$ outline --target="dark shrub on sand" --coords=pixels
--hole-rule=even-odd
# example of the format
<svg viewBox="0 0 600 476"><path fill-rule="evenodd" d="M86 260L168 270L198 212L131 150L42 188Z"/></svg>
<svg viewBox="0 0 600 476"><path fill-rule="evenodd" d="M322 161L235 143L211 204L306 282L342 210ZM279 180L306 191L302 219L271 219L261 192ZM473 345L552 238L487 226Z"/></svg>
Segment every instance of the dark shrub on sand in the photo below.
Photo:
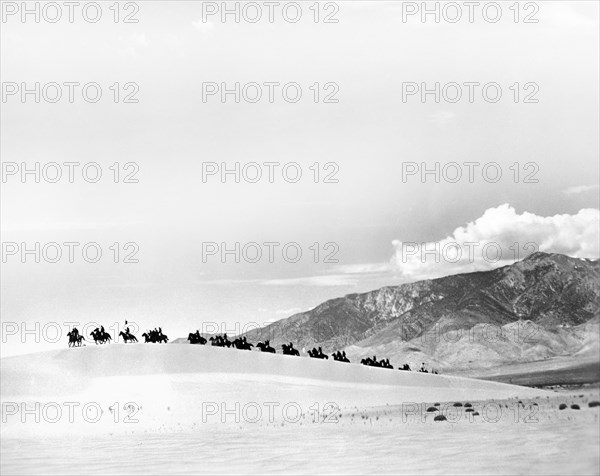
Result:
<svg viewBox="0 0 600 476"><path fill-rule="evenodd" d="M467 413L472 412L474 412L474 409L472 408L468 408L464 411Z"/></svg>
<svg viewBox="0 0 600 476"><path fill-rule="evenodd" d="M440 406L440 403L435 403L434 406Z"/></svg>
<svg viewBox="0 0 600 476"><path fill-rule="evenodd" d="M567 405L563 403L559 405L559 410L563 410L567 408Z"/></svg>
<svg viewBox="0 0 600 476"><path fill-rule="evenodd" d="M593 402L589 402L588 406L591 407L591 408L600 406L600 402L598 401L591 401Z"/></svg>
<svg viewBox="0 0 600 476"><path fill-rule="evenodd" d="M434 407L429 407L427 410L427 412L437 412L439 411L438 408Z"/></svg>
<svg viewBox="0 0 600 476"><path fill-rule="evenodd" d="M472 404L468 403L467 403L463 406L466 408L471 408L472 406Z"/></svg>
<svg viewBox="0 0 600 476"><path fill-rule="evenodd" d="M581 410L580 409L579 405L575 404L572 404L571 407L571 409L577 410Z"/></svg>
<svg viewBox="0 0 600 476"><path fill-rule="evenodd" d="M463 406L462 403L458 402L457 402L452 405L455 407L461 407Z"/></svg>
<svg viewBox="0 0 600 476"><path fill-rule="evenodd" d="M445 416L440 414L440 415L435 416L434 421L445 421L447 420Z"/></svg>

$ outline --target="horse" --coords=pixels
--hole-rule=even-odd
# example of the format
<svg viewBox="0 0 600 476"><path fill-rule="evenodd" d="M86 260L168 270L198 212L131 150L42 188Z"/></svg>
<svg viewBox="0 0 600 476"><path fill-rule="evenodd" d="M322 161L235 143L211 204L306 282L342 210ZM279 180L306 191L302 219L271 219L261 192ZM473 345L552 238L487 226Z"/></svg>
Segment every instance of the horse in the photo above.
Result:
<svg viewBox="0 0 600 476"><path fill-rule="evenodd" d="M232 342L230 341L229 340L226 333L221 337L221 338L223 345L229 348L232 346Z"/></svg>
<svg viewBox="0 0 600 476"><path fill-rule="evenodd" d="M204 345L207 343L207 339L200 335L198 331L195 333L190 333L188 336L188 341L192 344L197 344Z"/></svg>
<svg viewBox="0 0 600 476"><path fill-rule="evenodd" d="M314 349L308 351L308 353L311 358L328 359L328 356L322 352L322 350L320 346L319 349L313 348Z"/></svg>
<svg viewBox="0 0 600 476"><path fill-rule="evenodd" d="M284 344L281 345L283 352L284 355L288 355L299 356L300 354L298 350L294 348L292 343L288 344L290 345Z"/></svg>
<svg viewBox="0 0 600 476"><path fill-rule="evenodd" d="M83 345L82 344L82 341L86 339L81 335L77 335L75 339L76 339L74 345L79 346Z"/></svg>
<svg viewBox="0 0 600 476"><path fill-rule="evenodd" d="M262 353L263 352L272 353L276 354L276 350L272 347L269 345L269 341L264 341L266 342L261 342L257 343L256 347L260 349Z"/></svg>
<svg viewBox="0 0 600 476"><path fill-rule="evenodd" d="M342 362L350 362L346 355L345 351L342 352L338 351L331 354L334 360Z"/></svg>
<svg viewBox="0 0 600 476"><path fill-rule="evenodd" d="M393 369L394 367L390 364L389 359L384 359L380 362L380 366L383 368Z"/></svg>
<svg viewBox="0 0 600 476"><path fill-rule="evenodd" d="M103 344L111 341L112 339L109 333L101 331L97 328L89 334L92 336L95 342L95 344L99 344L97 343Z"/></svg>
<svg viewBox="0 0 600 476"><path fill-rule="evenodd" d="M240 350L251 350L251 349L254 345L250 343L247 342L245 337L241 338L237 338L233 341L231 345L236 348Z"/></svg>
<svg viewBox="0 0 600 476"><path fill-rule="evenodd" d="M80 346L82 345L82 341L86 339L81 335L72 331L71 331L67 333L68 338L69 336L68 346L71 347Z"/></svg>
<svg viewBox="0 0 600 476"><path fill-rule="evenodd" d="M159 330L152 330L142 334L142 335L145 339L145 343L160 343L164 342L166 343L168 342L168 338L166 335L162 334L162 332L159 327Z"/></svg>
<svg viewBox="0 0 600 476"><path fill-rule="evenodd" d="M120 337L123 337L124 342L126 343L129 341L134 342L138 342L137 338L132 334L121 331L119 334Z"/></svg>
<svg viewBox="0 0 600 476"><path fill-rule="evenodd" d="M161 342L168 343L168 337L166 335L162 334L156 338L156 342L159 343L163 343Z"/></svg>
<svg viewBox="0 0 600 476"><path fill-rule="evenodd" d="M223 342L222 337L220 336L215 336L217 337L212 336L209 338L209 342L210 340L212 346L217 346L224 347L225 345Z"/></svg>
<svg viewBox="0 0 600 476"><path fill-rule="evenodd" d="M215 346L226 347L231 347L232 343L232 342L228 340L227 335L227 334L222 335L224 336L219 336L219 335L211 337L209 340L211 341L211 345Z"/></svg>
<svg viewBox="0 0 600 476"><path fill-rule="evenodd" d="M361 362L364 365L378 367L383 368L392 369L394 368L390 363L388 358L378 361L375 355L372 359L370 358L362 359Z"/></svg>

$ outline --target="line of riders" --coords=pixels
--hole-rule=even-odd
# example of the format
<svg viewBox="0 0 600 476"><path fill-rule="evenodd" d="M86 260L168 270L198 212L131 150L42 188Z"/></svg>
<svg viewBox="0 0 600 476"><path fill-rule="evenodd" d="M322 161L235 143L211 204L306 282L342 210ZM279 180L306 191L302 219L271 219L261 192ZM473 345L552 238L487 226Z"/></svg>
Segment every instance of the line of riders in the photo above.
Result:
<svg viewBox="0 0 600 476"><path fill-rule="evenodd" d="M251 350L254 345L247 342L246 337L237 338L232 341L229 339L226 333L223 335L211 336L208 340L202 336L198 330L194 333L190 333L187 340L192 344L206 345L210 341L212 346L234 348L242 350ZM361 364L369 366L394 369L388 359L377 360L376 355L372 358L368 357L361 360ZM255 345L261 352L276 353L275 348L271 346L269 339L263 342L259 342ZM328 359L328 355L324 353L321 347L308 350L308 354L311 358ZM299 351L293 347L291 342L288 344L282 344L282 350L284 355L291 355L300 356ZM332 360L350 363L345 351L338 351L331 354ZM411 371L409 364L405 364L397 370ZM421 368L417 370L418 372L429 373L423 362ZM432 370L431 373L438 374L437 370Z"/></svg>
<svg viewBox="0 0 600 476"><path fill-rule="evenodd" d="M142 334L146 343L168 343L168 337L162 333L162 329L159 327ZM100 325L100 328L95 328L90 334L96 345L110 343L112 339L111 335L105 331L104 327ZM80 334L78 329L74 327L72 330L67 333L69 347L78 347L82 345L82 342L86 340L84 336ZM119 336L123 338L125 343L132 342L138 342L136 336L131 333L129 327L126 327L125 331L120 331Z"/></svg>
<svg viewBox="0 0 600 476"><path fill-rule="evenodd" d="M368 357L361 360L361 364L369 366L379 367L383 368L394 369L394 367L390 364L389 359L383 359L378 361L375 355L373 358ZM404 364L404 365L398 368L398 370L408 371L412 370L408 364ZM425 363L423 362L420 369L416 372L429 373L429 372L425 367ZM431 373L438 374L438 371L432 368Z"/></svg>
<svg viewBox="0 0 600 476"><path fill-rule="evenodd" d="M245 336L230 340L226 334L213 336L206 340L198 330L194 333L190 333L187 340L192 344L206 345L210 341L212 346L235 348L241 350L252 350L253 344L248 342ZM146 343L168 343L168 337L161 332L163 330L159 327L142 334ZM112 339L109 333L101 326L90 333L95 343L100 344L110 343ZM361 359L361 364L374 367L394 369L388 359L377 360L376 356ZM79 332L77 328L73 328L67 335L69 339L69 347L81 346L84 338ZM269 340L259 342L255 345L261 352L276 353ZM328 359L328 355L323 352L321 347L308 350L308 354L311 358ZM137 338L131 333L129 327L119 333L125 343L132 342L138 342ZM282 351L284 355L300 356L299 352L291 343L282 345ZM345 351L338 351L331 354L333 360L350 363ZM411 371L409 364L403 364L398 370ZM424 362L418 372L429 373ZM431 373L438 374L437 370L432 370Z"/></svg>

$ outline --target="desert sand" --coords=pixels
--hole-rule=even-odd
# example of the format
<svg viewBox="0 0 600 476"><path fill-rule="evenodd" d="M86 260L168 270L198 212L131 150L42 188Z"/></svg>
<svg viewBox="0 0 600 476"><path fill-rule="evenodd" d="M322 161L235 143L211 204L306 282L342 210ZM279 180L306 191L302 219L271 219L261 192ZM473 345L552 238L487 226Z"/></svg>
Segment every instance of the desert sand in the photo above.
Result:
<svg viewBox="0 0 600 476"><path fill-rule="evenodd" d="M228 474L233 473L420 474L598 474L600 437L597 388L568 394L474 379L367 367L355 364L193 345L114 344L51 351L6 358L0 361L2 413L2 474L81 474L83 468L89 474Z"/></svg>

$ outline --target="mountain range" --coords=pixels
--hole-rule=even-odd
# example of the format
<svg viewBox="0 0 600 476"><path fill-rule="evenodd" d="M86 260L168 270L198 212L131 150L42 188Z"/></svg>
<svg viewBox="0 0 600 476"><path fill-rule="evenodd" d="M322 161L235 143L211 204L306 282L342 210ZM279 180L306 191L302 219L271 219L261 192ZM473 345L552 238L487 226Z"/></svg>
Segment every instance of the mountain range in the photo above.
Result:
<svg viewBox="0 0 600 476"><path fill-rule="evenodd" d="M297 349L306 349L321 346L326 353L344 349L351 359L358 359L367 355L390 358L395 364L408 363L414 366L426 362L426 366L444 369L488 367L500 364L537 361L559 356L581 356L585 358L597 358L600 308L600 261L537 252L520 261L494 270L455 275L386 287L365 293L352 294L329 300L308 311L299 313L245 334L250 342L269 339L279 352L281 343L293 342Z"/></svg>

